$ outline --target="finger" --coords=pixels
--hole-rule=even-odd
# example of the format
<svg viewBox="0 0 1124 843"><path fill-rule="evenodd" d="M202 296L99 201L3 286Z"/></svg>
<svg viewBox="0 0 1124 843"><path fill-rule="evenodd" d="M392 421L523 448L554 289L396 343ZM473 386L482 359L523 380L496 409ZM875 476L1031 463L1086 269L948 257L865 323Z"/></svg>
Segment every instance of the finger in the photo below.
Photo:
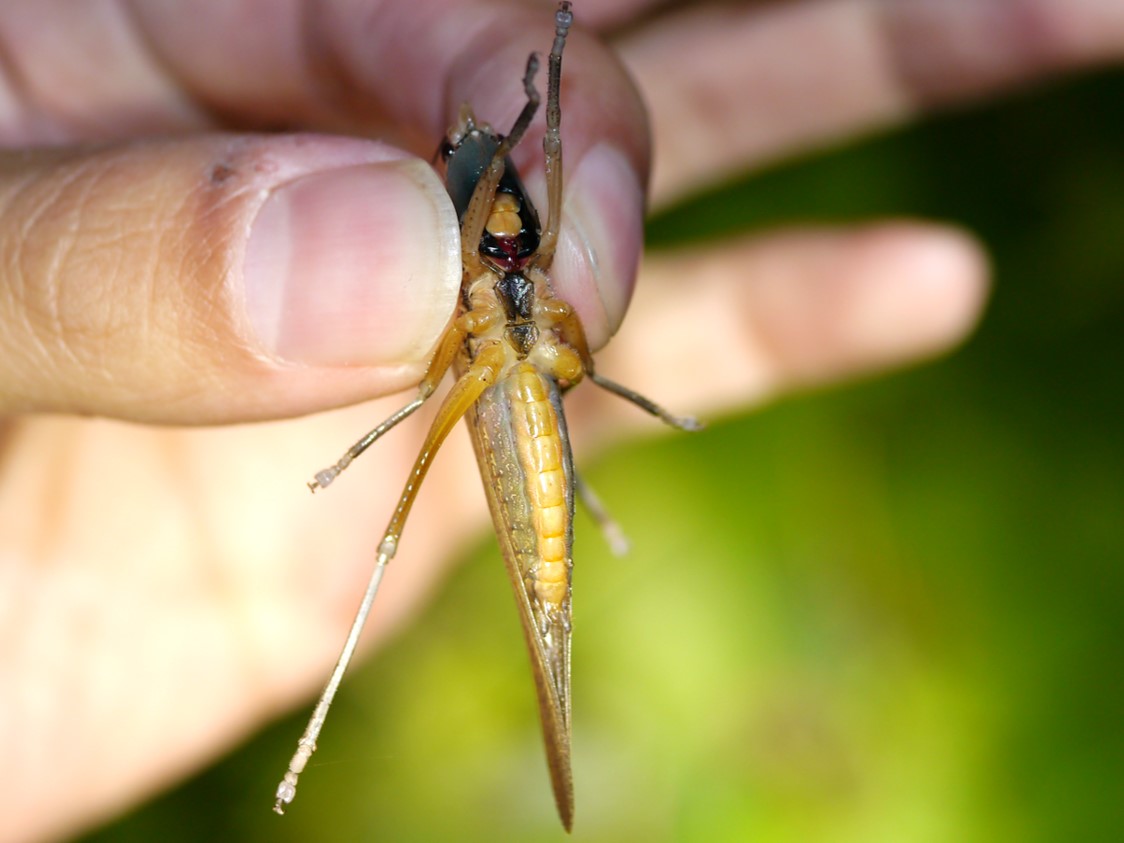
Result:
<svg viewBox="0 0 1124 843"><path fill-rule="evenodd" d="M682 192L768 160L902 120L920 109L977 96L1064 69L1119 59L1124 53L1124 5L1114 0L1015 0L1000 3L948 0L807 0L780 5L688 9L660 20L621 40L621 53L648 101L659 152L653 176L654 201L664 203ZM672 57L678 57L675 74L665 71Z"/></svg>
<svg viewBox="0 0 1124 843"><path fill-rule="evenodd" d="M658 7L667 5L666 0L582 0L580 7L582 18L586 26L602 32L616 27L625 26Z"/></svg>
<svg viewBox="0 0 1124 843"><path fill-rule="evenodd" d="M529 52L547 53L554 36L552 6L398 0L363 5L279 0L265 13L260 3L211 1L191 4L97 4L70 17L54 13L54 28L43 26L46 13L19 9L0 13L0 37L10 44L28 96L23 108L7 115L8 135L18 140L69 137L118 137L141 130L174 130L194 125L295 126L375 133L420 155L430 156L465 100L472 103L479 117L505 132L523 103L522 74ZM613 54L582 30L579 8L564 57L563 135L566 175L564 226L555 271L556 290L580 311L593 344L601 345L620 322L630 296L641 245L649 153L645 113L630 80ZM536 203L545 208L540 124L515 153ZM98 73L92 73L90 53L74 46L99 42ZM59 84L73 75L78 84ZM101 80L82 84L85 75Z"/></svg>
<svg viewBox="0 0 1124 843"><path fill-rule="evenodd" d="M378 143L308 135L285 138L210 138L118 146L85 153L49 152L0 158L0 254L7 256L0 293L0 411L58 411L173 423L222 422L298 414L399 389L417 380L430 350L453 310L461 276L455 213L437 178L425 164Z"/></svg>
<svg viewBox="0 0 1124 843"><path fill-rule="evenodd" d="M761 401L781 391L935 355L962 339L978 319L986 293L986 262L977 244L958 230L903 221L849 231L804 230L737 242L696 254L646 259L639 293L628 325L599 358L599 370L675 407L704 408L719 412Z"/></svg>

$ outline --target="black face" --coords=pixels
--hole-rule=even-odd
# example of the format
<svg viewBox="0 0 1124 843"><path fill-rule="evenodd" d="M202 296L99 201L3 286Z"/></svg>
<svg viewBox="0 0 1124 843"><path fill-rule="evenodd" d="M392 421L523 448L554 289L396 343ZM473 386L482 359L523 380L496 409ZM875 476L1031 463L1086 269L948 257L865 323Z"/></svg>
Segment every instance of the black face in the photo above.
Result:
<svg viewBox="0 0 1124 843"><path fill-rule="evenodd" d="M462 222L473 192L483 173L489 164L500 142L494 135L475 129L466 134L458 145L443 144L440 153L445 166L446 187ZM513 164L509 157L496 192L512 194L518 199L521 228L519 234L511 238L498 239L486 231L481 238L480 252L502 268L509 270L519 266L534 253L538 246L541 231L537 214Z"/></svg>

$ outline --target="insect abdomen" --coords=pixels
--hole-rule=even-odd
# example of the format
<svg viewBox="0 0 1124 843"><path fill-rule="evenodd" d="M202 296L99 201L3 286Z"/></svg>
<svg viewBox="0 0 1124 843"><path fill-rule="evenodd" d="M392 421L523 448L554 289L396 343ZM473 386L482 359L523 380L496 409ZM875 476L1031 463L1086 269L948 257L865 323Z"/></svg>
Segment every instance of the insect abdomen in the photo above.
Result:
<svg viewBox="0 0 1124 843"><path fill-rule="evenodd" d="M567 479L563 463L563 451L557 414L551 401L549 387L543 375L530 364L522 364L514 373L512 419L520 461L523 467L538 553L538 564L531 574L535 594L546 606L561 607L569 593L571 561L568 544L570 513L566 497Z"/></svg>

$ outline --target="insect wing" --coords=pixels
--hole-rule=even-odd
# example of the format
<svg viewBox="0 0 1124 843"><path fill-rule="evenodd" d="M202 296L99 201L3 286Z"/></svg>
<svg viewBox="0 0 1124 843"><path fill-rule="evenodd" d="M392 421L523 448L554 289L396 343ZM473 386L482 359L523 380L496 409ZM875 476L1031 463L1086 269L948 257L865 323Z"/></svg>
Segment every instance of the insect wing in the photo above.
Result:
<svg viewBox="0 0 1124 843"><path fill-rule="evenodd" d="M554 428L544 435L557 437L562 474L565 515L564 534L566 569L563 600L555 604L544 603L535 587L542 561L536 524L537 502L529 484L538 480L527 428L527 402L518 377L511 375L487 390L468 413L469 426L496 532L515 594L535 680L549 768L558 811L567 830L572 826L573 796L571 765L570 653L571 631L571 569L574 471L559 389L554 380L534 371L546 400L537 402Z"/></svg>

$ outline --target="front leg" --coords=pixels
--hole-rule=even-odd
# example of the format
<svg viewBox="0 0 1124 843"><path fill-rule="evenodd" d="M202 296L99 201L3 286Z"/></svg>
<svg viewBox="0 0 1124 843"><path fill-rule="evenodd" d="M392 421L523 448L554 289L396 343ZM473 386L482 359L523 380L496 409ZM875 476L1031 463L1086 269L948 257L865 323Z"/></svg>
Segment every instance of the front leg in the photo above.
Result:
<svg viewBox="0 0 1124 843"><path fill-rule="evenodd" d="M317 472L312 480L306 483L312 492L325 488L360 455L381 437L415 412L434 392L469 335L480 333L503 316L490 310L474 309L458 316L444 333L421 381L416 398L366 434L349 448L334 464Z"/></svg>
<svg viewBox="0 0 1124 843"><path fill-rule="evenodd" d="M461 232L462 261L467 278L474 277L485 269L479 256L480 242L495 199L496 192L505 168L505 159L523 137L540 103L539 95L533 84L533 79L538 67L538 57L533 52L528 59L524 79L524 87L527 101L512 128L499 144L488 166L482 174L474 189L462 219Z"/></svg>

